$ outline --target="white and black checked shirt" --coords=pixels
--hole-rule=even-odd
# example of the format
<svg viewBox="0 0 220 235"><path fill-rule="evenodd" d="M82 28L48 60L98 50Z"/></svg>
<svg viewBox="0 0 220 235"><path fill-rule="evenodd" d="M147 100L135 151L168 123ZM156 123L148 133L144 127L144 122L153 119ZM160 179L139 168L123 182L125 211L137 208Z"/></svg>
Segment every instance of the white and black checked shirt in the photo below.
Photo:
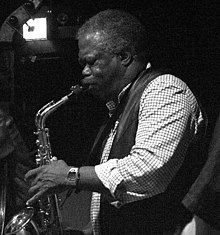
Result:
<svg viewBox="0 0 220 235"><path fill-rule="evenodd" d="M112 159L108 160L108 158L114 137L117 131L118 122L117 121L109 136L102 155L101 164L95 166L96 173L106 188L108 188L110 193L107 197L112 205L119 207L124 204L154 196L164 191L182 164L188 146L196 137L198 130L203 119L202 113L194 95L183 81L174 76L169 74L165 74L158 77L149 83L145 89L141 97L138 120L138 126L135 140L135 144L132 148L129 155L121 159ZM91 207L91 219L94 235L99 235L99 219L100 193L93 192Z"/></svg>

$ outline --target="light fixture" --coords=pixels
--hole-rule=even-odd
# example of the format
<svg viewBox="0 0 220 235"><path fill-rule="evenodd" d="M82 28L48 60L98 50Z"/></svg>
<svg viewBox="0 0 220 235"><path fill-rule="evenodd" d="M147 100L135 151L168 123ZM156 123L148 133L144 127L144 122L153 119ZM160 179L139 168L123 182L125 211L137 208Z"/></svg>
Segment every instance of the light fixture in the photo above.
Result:
<svg viewBox="0 0 220 235"><path fill-rule="evenodd" d="M28 41L33 40L46 40L47 38L47 18L45 17L41 18L37 18L28 20L23 26L23 38Z"/></svg>

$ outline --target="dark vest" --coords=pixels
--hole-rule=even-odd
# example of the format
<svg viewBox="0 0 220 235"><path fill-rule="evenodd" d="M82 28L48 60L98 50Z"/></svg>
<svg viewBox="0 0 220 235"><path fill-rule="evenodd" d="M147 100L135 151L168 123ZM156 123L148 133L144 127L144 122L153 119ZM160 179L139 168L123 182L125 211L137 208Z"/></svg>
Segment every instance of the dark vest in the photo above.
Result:
<svg viewBox="0 0 220 235"><path fill-rule="evenodd" d="M90 152L88 161L86 165L95 165L100 163L102 153L106 140L111 129L114 125L116 120L120 117L120 124L117 130L117 135L114 140L113 147L118 140L122 140L121 136L123 133L123 138L126 138L126 135L124 135L125 128L132 132L132 138L126 142L125 139L125 144L119 146L121 151L123 150L120 155L119 153L116 158L121 158L130 152L131 148L134 143L135 136L136 134L138 113L139 107L139 102L142 94L146 86L155 78L161 75L166 73L168 71L151 71L150 68L148 73L146 69L134 82L131 87L125 93L122 99L113 116L109 119L107 119L101 127L94 142L93 146ZM123 122L124 118L127 120L126 125L133 124L127 128ZM110 154L109 159L115 157ZM121 116L123 113L123 117ZM118 146L118 142L116 145Z"/></svg>
<svg viewBox="0 0 220 235"><path fill-rule="evenodd" d="M176 176L170 184L165 192L151 198L127 204L118 209L109 204L102 195L101 201L100 220L101 222L102 234L155 234L167 230L176 230L176 225L184 226L191 218L191 214L183 205L184 199L192 184L198 175L200 170L200 166L195 169L196 161L198 160L195 156L191 157L197 151L199 151L198 145L195 144L188 149L185 161ZM141 96L147 85L155 78L165 73L166 72L151 71L146 74L135 81L130 90L124 99L118 114L119 119L119 123L110 153L109 159L114 158L120 159L129 154L131 149L135 142L138 120L139 105ZM100 137L103 134L99 134ZM96 151L96 157L98 154Z"/></svg>

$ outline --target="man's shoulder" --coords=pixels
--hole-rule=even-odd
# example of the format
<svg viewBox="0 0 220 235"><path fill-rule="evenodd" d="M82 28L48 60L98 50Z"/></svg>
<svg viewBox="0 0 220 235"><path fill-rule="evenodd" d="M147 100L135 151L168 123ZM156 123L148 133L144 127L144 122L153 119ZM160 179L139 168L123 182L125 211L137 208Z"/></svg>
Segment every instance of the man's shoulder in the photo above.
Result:
<svg viewBox="0 0 220 235"><path fill-rule="evenodd" d="M185 82L180 78L170 73L164 73L159 75L153 80L149 83L149 87L151 84L151 86L153 85L158 86L159 84L162 85L173 85L179 87L186 88L184 89L188 88L189 90L189 88Z"/></svg>

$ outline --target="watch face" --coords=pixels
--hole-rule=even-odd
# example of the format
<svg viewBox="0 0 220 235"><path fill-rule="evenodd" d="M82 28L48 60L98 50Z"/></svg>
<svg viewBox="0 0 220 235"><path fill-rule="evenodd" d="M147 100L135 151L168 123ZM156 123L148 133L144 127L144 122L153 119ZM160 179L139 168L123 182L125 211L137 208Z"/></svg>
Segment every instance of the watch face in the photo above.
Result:
<svg viewBox="0 0 220 235"><path fill-rule="evenodd" d="M71 168L68 173L67 178L69 181L76 183L78 176L78 168Z"/></svg>

